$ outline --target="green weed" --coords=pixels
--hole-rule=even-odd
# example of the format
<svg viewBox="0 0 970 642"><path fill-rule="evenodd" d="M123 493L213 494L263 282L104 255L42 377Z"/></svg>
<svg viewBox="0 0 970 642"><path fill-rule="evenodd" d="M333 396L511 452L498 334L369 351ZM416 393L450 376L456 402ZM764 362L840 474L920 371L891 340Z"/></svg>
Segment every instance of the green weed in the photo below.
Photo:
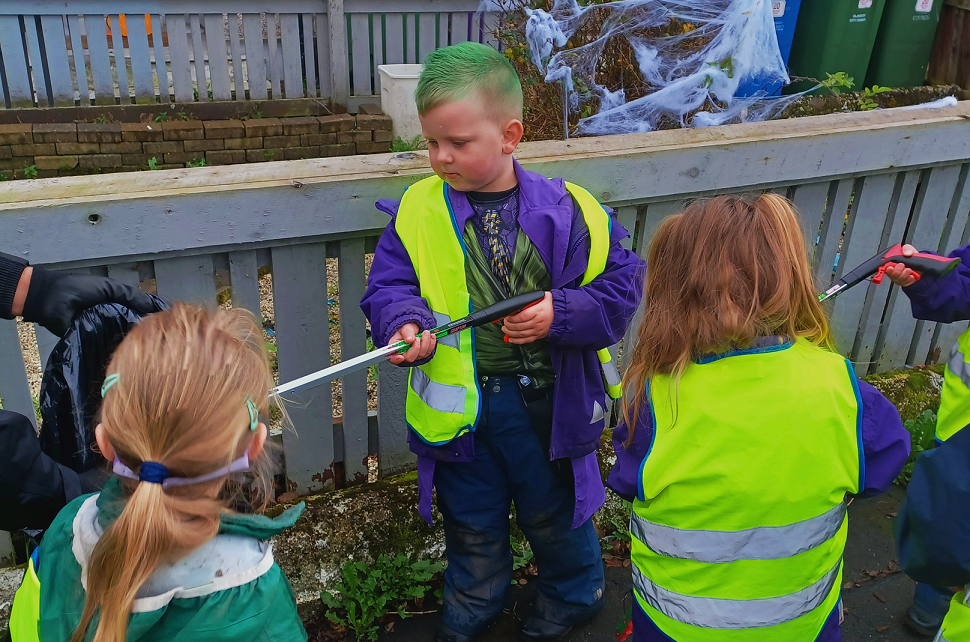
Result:
<svg viewBox="0 0 970 642"><path fill-rule="evenodd" d="M149 170L158 170L158 162L156 157L152 157L148 162L148 166Z"/></svg>
<svg viewBox="0 0 970 642"><path fill-rule="evenodd" d="M911 454L895 483L905 486L910 482L916 460L919 454L934 447L937 416L932 410L927 409L920 415L914 419L904 421L904 426L909 432L911 436Z"/></svg>
<svg viewBox="0 0 970 642"><path fill-rule="evenodd" d="M28 165L30 166L25 166L24 171L24 177L28 179L34 179L38 177L38 171L35 165Z"/></svg>
<svg viewBox="0 0 970 642"><path fill-rule="evenodd" d="M396 153L400 152L415 151L422 149L423 145L422 137L419 135L409 140L405 140L398 136L392 145L389 151Z"/></svg>
<svg viewBox="0 0 970 642"><path fill-rule="evenodd" d="M411 562L406 555L400 554L392 558L384 553L370 566L362 562L347 561L342 570L342 580L335 588L333 593L324 590L321 594L321 600L327 608L326 616L332 623L353 630L359 640L376 641L379 628L378 619L394 611L402 618L411 616L404 610L409 601L423 598L430 589L427 583L444 568L442 564L425 561Z"/></svg>
<svg viewBox="0 0 970 642"><path fill-rule="evenodd" d="M861 93L859 102L860 110L869 111L876 109L878 107L878 103L873 100L873 97L879 94L891 91L893 89L886 87L882 87L878 85L873 85L873 87L864 89Z"/></svg>
<svg viewBox="0 0 970 642"><path fill-rule="evenodd" d="M198 168L206 166L206 160L203 158L195 158L186 163L187 168Z"/></svg>
<svg viewBox="0 0 970 642"><path fill-rule="evenodd" d="M834 74L827 73L827 78L820 82L820 86L829 90L834 94L839 95L843 89L851 89L854 85L854 78L850 76L845 72L838 72Z"/></svg>
<svg viewBox="0 0 970 642"><path fill-rule="evenodd" d="M154 117L153 122L157 123L161 123L169 121L169 112L162 112Z"/></svg>

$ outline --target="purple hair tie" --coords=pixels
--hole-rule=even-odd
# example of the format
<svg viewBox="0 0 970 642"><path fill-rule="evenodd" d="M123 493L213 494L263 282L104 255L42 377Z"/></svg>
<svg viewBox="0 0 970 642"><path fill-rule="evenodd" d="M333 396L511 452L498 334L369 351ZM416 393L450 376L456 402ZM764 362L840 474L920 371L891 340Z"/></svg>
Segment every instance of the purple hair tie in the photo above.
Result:
<svg viewBox="0 0 970 642"><path fill-rule="evenodd" d="M228 465L210 473L191 478L169 477L167 468L162 464L154 462L141 462L140 471L136 474L116 457L113 466L113 472L122 477L142 482L159 484L164 488L197 484L213 480L233 473L244 472L250 470L248 452L241 457L232 462Z"/></svg>

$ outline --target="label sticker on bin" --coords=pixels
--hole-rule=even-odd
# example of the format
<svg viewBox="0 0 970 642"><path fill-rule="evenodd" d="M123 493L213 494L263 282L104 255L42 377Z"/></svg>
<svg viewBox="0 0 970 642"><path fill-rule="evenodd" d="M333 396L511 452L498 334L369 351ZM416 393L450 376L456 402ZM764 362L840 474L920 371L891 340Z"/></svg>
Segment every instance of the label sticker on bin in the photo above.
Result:
<svg viewBox="0 0 970 642"><path fill-rule="evenodd" d="M784 17L785 13L786 5L786 0L775 0L772 5L773 17L777 18ZM929 1L932 2L932 0Z"/></svg>
<svg viewBox="0 0 970 642"><path fill-rule="evenodd" d="M932 11L933 4L934 0L917 0L915 11L921 13L928 13Z"/></svg>
<svg viewBox="0 0 970 642"><path fill-rule="evenodd" d="M866 9L871 8L873 4L873 0L859 0L858 7L860 9Z"/></svg>

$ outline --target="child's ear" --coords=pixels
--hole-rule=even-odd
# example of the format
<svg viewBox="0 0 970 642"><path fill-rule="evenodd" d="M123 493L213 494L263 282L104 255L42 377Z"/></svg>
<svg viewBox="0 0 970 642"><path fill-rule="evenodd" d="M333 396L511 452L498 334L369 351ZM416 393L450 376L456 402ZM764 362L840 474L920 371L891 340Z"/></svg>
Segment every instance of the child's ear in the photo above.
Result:
<svg viewBox="0 0 970 642"><path fill-rule="evenodd" d="M106 460L112 463L116 457L113 447L108 439L102 424L98 424L95 430L95 436L99 451Z"/></svg>
<svg viewBox="0 0 970 642"><path fill-rule="evenodd" d="M521 121L513 119L506 125L503 137L503 152L507 155L513 154L518 145L521 141L524 134L524 127Z"/></svg>
<svg viewBox="0 0 970 642"><path fill-rule="evenodd" d="M267 426L263 423L259 423L254 435L253 441L248 452L249 458L250 461L254 461L263 451L268 434Z"/></svg>

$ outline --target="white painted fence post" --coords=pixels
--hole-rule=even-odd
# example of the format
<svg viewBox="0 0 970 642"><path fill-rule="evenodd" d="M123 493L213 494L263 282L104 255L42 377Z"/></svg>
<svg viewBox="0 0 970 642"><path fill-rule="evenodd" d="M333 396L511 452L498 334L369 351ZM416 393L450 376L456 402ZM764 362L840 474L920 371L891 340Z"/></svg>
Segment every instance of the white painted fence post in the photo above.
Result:
<svg viewBox="0 0 970 642"><path fill-rule="evenodd" d="M346 113L349 95L349 74L347 40L347 30L343 0L328 0L328 22L330 33L330 69L331 97L334 113Z"/></svg>

